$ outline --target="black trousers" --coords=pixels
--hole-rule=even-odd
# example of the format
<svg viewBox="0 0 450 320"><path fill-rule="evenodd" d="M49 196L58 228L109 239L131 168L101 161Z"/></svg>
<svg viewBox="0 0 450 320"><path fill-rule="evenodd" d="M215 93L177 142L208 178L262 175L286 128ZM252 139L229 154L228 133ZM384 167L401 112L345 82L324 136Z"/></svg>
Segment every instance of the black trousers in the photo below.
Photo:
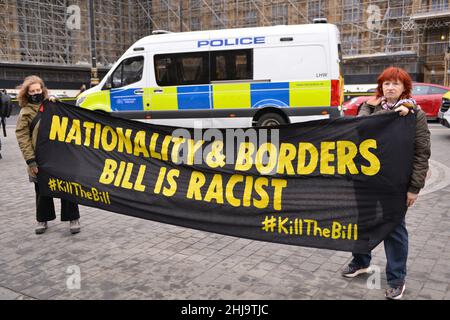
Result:
<svg viewBox="0 0 450 320"><path fill-rule="evenodd" d="M35 182L36 202L36 216L38 222L45 222L50 221L56 219L55 209L54 204L53 198L51 197L40 195L39 190L38 184ZM61 221L68 221L75 220L80 218L78 204L62 199L61 200Z"/></svg>

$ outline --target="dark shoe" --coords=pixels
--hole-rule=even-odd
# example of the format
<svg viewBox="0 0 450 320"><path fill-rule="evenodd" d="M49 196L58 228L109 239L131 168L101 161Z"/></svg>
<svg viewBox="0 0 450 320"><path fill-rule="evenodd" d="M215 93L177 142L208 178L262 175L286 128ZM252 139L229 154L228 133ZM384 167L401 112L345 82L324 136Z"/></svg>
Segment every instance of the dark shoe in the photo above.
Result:
<svg viewBox="0 0 450 320"><path fill-rule="evenodd" d="M80 224L79 219L74 220L70 221L70 230L71 234L75 234L80 232Z"/></svg>
<svg viewBox="0 0 450 320"><path fill-rule="evenodd" d="M404 284L397 286L388 288L386 291L385 295L386 299L393 300L400 300L402 297L406 287L405 288L405 284Z"/></svg>
<svg viewBox="0 0 450 320"><path fill-rule="evenodd" d="M365 274L370 272L370 266L366 267L361 267L352 265L348 265L342 272L342 276L348 278L353 278L361 274Z"/></svg>
<svg viewBox="0 0 450 320"><path fill-rule="evenodd" d="M47 222L38 222L37 227L35 229L35 233L38 234L42 234L46 231L48 226L47 227Z"/></svg>

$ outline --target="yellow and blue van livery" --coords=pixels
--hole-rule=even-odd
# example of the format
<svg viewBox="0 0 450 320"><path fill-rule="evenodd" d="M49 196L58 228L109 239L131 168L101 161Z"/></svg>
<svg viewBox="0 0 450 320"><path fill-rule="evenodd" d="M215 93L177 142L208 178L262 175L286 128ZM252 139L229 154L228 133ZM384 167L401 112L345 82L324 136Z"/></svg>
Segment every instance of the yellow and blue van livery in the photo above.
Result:
<svg viewBox="0 0 450 320"><path fill-rule="evenodd" d="M312 84L298 82L296 83L283 82L277 83L261 83L230 85L214 85L192 86L168 87L163 90L168 93L160 95L165 98L154 97L151 100L151 94L140 95L135 92L144 92L146 88L124 89L112 89L110 92L110 98L111 112L135 111L145 111L145 101L156 110L198 110L221 109L250 108L261 108L270 106L284 108L282 107L323 106L329 103L327 94L330 89L330 82L323 81L318 83ZM300 89L302 85L309 85L309 91Z"/></svg>
<svg viewBox="0 0 450 320"><path fill-rule="evenodd" d="M195 122L202 121L205 127L247 127L253 125L279 124L339 116L342 99L343 80L340 71L340 51L339 32L333 24L313 24L307 25L281 26L177 33L168 33L148 36L138 41L129 48L97 86L85 91L77 101L77 105L88 109L109 112L122 117L137 119L146 119L150 122L178 126L194 126Z"/></svg>

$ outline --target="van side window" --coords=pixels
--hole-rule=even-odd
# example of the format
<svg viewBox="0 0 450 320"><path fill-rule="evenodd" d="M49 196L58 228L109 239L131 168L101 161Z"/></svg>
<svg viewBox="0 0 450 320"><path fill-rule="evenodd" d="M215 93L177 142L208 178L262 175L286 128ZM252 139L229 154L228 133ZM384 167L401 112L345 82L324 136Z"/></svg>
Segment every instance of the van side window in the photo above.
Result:
<svg viewBox="0 0 450 320"><path fill-rule="evenodd" d="M138 56L123 60L113 73L112 76L112 88L119 88L139 81L142 79L144 62L144 56Z"/></svg>
<svg viewBox="0 0 450 320"><path fill-rule="evenodd" d="M237 80L242 80L253 79L253 63L252 59L253 53L250 48L249 50L239 50L217 51L211 52L211 81Z"/></svg>
<svg viewBox="0 0 450 320"><path fill-rule="evenodd" d="M192 53L170 54L165 54L155 55L154 59L156 83L160 86L171 86L184 85L205 84L209 83L208 56L208 52L194 52Z"/></svg>

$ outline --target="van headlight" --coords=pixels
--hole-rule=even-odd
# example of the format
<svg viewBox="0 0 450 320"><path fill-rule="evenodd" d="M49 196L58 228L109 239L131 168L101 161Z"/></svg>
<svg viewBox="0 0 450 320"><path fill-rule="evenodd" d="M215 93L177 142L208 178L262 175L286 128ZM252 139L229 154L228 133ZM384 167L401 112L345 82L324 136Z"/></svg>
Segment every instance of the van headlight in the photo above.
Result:
<svg viewBox="0 0 450 320"><path fill-rule="evenodd" d="M76 104L76 106L79 106L85 101L86 97L87 96L82 96L84 97L79 97L81 98L77 99Z"/></svg>

